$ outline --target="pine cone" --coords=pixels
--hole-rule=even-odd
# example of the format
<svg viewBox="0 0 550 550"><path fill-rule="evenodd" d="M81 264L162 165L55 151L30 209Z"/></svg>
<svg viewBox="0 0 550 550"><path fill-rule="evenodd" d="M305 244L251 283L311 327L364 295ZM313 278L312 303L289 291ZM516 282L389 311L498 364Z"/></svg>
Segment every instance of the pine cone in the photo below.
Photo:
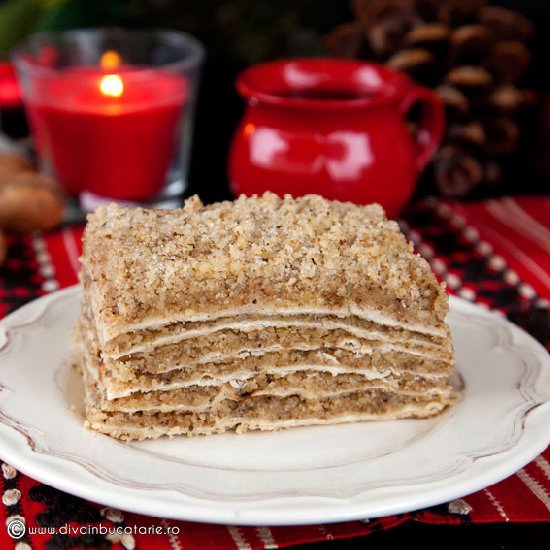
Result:
<svg viewBox="0 0 550 550"><path fill-rule="evenodd" d="M362 46L364 38L363 30L360 24L353 22L340 25L335 28L325 37L324 42L325 48L329 51L337 51L340 57L349 58L354 58L359 56Z"/></svg>
<svg viewBox="0 0 550 550"><path fill-rule="evenodd" d="M516 150L522 133L518 120L522 109L534 102L535 94L520 87L531 62L531 55L525 43L533 35L533 25L526 18L511 10L487 5L485 0L350 0L356 20L352 23L338 27L328 35L325 44L330 54L341 56L374 60L406 72L418 82L434 89L445 105L447 117L447 129L441 148L431 165L431 179L441 194L463 198L482 185L495 185L501 180L504 165Z"/></svg>

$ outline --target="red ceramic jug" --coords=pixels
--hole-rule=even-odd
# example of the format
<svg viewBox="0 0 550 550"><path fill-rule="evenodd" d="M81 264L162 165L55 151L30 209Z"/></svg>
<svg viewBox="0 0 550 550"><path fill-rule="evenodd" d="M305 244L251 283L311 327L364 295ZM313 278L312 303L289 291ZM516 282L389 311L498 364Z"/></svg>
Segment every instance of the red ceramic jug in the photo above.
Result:
<svg viewBox="0 0 550 550"><path fill-rule="evenodd" d="M429 90L414 84L408 76L379 65L339 59L299 59L262 64L251 67L238 76L236 84L239 93L247 99L247 109L232 143L229 161L229 176L233 194L260 194L268 190L281 195L288 193L294 196L316 193L331 199L361 203L377 202L383 205L389 217L396 217L412 195L418 174L432 157L440 141L444 126L444 112L440 100ZM406 114L417 101L421 106L421 117L414 136L408 128Z"/></svg>

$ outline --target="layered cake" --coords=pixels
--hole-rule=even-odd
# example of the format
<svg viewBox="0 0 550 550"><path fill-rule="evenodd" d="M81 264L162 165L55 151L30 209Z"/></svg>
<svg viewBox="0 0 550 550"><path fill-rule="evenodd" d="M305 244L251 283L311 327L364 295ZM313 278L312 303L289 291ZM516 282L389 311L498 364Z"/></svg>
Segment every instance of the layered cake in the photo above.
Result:
<svg viewBox="0 0 550 550"><path fill-rule="evenodd" d="M91 429L125 440L181 434L190 435L212 434L232 430L271 430L295 426L369 420L429 417L440 413L457 399L449 380L454 364L449 329L445 321L449 300L425 261L414 253L395 222L387 220L381 207L335 202L312 195L296 199L267 194L204 206L196 196L188 200L182 210L167 211L124 208L114 205L98 208L87 220L82 261L83 304L75 330L77 361L84 378L86 393L86 423Z"/></svg>

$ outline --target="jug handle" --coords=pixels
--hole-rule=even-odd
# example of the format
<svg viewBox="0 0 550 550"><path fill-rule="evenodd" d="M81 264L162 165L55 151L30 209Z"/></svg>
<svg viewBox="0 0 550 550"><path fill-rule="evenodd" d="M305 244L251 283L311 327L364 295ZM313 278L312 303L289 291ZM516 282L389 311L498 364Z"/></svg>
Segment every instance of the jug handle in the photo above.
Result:
<svg viewBox="0 0 550 550"><path fill-rule="evenodd" d="M401 101L400 108L402 115L406 116L411 107L416 103L420 103L422 107L421 118L416 133L416 166L418 173L427 165L434 155L441 141L445 126L445 116L443 104L436 94L427 88L420 86L412 86Z"/></svg>

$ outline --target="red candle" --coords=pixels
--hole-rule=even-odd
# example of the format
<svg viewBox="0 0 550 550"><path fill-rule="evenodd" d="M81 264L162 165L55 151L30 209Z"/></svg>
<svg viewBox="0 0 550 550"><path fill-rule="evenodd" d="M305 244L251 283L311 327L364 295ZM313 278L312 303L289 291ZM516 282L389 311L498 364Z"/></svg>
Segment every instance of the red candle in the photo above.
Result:
<svg viewBox="0 0 550 550"><path fill-rule="evenodd" d="M33 128L39 155L54 167L57 178L74 195L86 190L100 196L118 199L138 200L153 196L162 189L177 141L177 133L187 95L187 83L183 76L166 71L131 67L116 67L118 56L112 51L102 57L102 68L87 67L69 68L52 78L39 79L27 102L30 121Z"/></svg>
<svg viewBox="0 0 550 550"><path fill-rule="evenodd" d="M16 107L20 107L22 102L21 93L14 69L11 63L3 62L5 63L0 63L0 107L5 108Z"/></svg>
<svg viewBox="0 0 550 550"><path fill-rule="evenodd" d="M28 128L22 101L22 96L14 68L11 63L3 62L0 65L0 130L9 137L15 139L26 137L28 134Z"/></svg>

